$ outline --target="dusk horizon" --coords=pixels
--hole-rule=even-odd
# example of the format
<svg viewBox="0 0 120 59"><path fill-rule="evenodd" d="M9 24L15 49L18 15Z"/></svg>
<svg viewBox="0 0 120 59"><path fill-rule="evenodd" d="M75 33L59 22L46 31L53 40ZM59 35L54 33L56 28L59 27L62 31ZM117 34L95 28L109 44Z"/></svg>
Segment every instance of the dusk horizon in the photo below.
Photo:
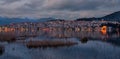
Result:
<svg viewBox="0 0 120 59"><path fill-rule="evenodd" d="M110 14L114 12L120 11L120 6L119 8L120 2L119 0L102 0L98 1L94 0L73 0L75 1L71 0L44 0L45 1L41 0L33 0L35 1L31 0L0 0L0 16L11 17L9 18L16 17L14 18L24 17L39 18L45 18L52 17L56 18L69 19L84 18L87 17L85 18L94 17L100 17Z"/></svg>
<svg viewBox="0 0 120 59"><path fill-rule="evenodd" d="M120 0L0 0L0 59L120 59Z"/></svg>

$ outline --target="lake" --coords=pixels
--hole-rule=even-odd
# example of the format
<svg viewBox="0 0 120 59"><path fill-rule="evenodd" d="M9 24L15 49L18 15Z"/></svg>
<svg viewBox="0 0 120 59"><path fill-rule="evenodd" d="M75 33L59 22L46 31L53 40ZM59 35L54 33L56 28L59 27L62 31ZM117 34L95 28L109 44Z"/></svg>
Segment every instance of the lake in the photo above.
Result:
<svg viewBox="0 0 120 59"><path fill-rule="evenodd" d="M80 31L62 30L55 30L53 31L26 31L20 32L22 31L10 32L0 32L0 59L120 59L120 33L118 32L112 32L104 33L97 31Z"/></svg>

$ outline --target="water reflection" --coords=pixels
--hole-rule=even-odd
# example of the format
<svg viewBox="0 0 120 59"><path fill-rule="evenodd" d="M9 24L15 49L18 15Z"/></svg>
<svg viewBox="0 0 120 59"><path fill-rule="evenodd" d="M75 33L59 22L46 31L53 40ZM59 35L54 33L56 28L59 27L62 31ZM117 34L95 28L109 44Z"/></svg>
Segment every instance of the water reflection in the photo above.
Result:
<svg viewBox="0 0 120 59"><path fill-rule="evenodd" d="M10 58L8 57L12 58L11 59L15 57L22 59L56 59L90 59L120 59L120 43L120 38L119 31L106 32L104 35L101 31L74 31L70 30L70 31L62 29L54 30L47 31L49 30L29 31L23 31L5 32L1 32L0 35L0 44L1 44L5 45L5 49L0 49L0 54L4 56L0 56L0 59L4 59L6 55L11 55L6 57ZM28 47L31 47L31 49L26 48ZM33 48L36 47L38 48ZM5 54L4 52L5 50ZM17 56L16 54L17 52ZM7 42L9 43L6 43ZM68 43L70 44L67 44Z"/></svg>
<svg viewBox="0 0 120 59"><path fill-rule="evenodd" d="M56 39L54 40L59 39L68 39L69 41L69 38L79 38L82 43L87 43L88 40L96 40L109 42L109 41L117 42L115 40L119 40L120 36L118 31L106 32L106 34L102 34L104 33L102 31L98 32L100 31L89 31L91 32L87 31L70 31L66 30L59 28L61 29L56 30L58 29L54 30L46 31L47 30L35 31L28 31L22 32L24 31L20 32L22 31L10 32L4 32L0 33L0 41L14 42L20 40L26 41L27 39L32 38L33 38L34 41L37 37L38 40L45 39L49 39L47 40L51 39L50 40ZM113 40L114 38L114 41Z"/></svg>

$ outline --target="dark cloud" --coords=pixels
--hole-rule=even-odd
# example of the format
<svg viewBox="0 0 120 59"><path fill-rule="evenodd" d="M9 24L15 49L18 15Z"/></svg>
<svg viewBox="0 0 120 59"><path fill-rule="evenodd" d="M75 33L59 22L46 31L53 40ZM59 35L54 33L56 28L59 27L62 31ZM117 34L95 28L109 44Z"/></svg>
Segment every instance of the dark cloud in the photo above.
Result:
<svg viewBox="0 0 120 59"><path fill-rule="evenodd" d="M15 2L22 1L20 0L1 0L5 3L4 4L14 3Z"/></svg>
<svg viewBox="0 0 120 59"><path fill-rule="evenodd" d="M114 8L112 7L117 6L117 8L120 4L120 0L119 2L114 0L109 1L111 0L96 0L98 1L94 0L68 0L66 1L62 0L58 2L57 1L52 4L47 3L49 4L45 7L48 9L53 10L68 10L73 11L86 10L99 10L100 7L104 7L104 9L107 8ZM54 1L56 0L52 0Z"/></svg>
<svg viewBox="0 0 120 59"><path fill-rule="evenodd" d="M63 3L61 1L61 5L60 3L58 4L57 4L53 5L55 4L51 5L47 4L49 5L45 7L48 9L52 9L53 11L53 9L58 10L68 10L73 11L86 10L94 10L98 8L99 5L100 7L101 3L96 3L96 1L81 1L77 0L73 1L75 0L69 0L71 1L67 1ZM56 3L58 3L57 1Z"/></svg>
<svg viewBox="0 0 120 59"><path fill-rule="evenodd" d="M29 2L31 3L26 3L25 6L30 8L34 8L33 9L41 7L43 4L44 0L35 0L33 1Z"/></svg>
<svg viewBox="0 0 120 59"><path fill-rule="evenodd" d="M36 17L53 17L70 19L82 17L88 17L103 16L110 13L117 11L119 11L120 9L120 0L0 0L0 16L6 16L13 17L11 16L17 17L22 16L20 17L24 16L23 17L25 16Z"/></svg>

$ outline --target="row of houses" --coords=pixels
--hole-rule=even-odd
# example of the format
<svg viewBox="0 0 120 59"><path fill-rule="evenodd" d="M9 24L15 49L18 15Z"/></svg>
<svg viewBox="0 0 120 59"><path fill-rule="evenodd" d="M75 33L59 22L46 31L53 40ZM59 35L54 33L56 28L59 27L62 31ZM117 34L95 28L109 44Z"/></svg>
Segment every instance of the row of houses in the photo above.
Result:
<svg viewBox="0 0 120 59"><path fill-rule="evenodd" d="M59 28L67 30L65 29L69 30L80 31L101 31L101 28L103 31L103 28L108 31L111 31L112 29L112 27L103 25L102 24L112 23L113 24L120 24L118 22L104 21L48 21L50 22L38 23L30 23L32 22L25 23L27 22L23 23L18 23L12 24L1 26L0 27L0 32L16 31L33 31L40 30L44 29L49 28L48 30L54 30Z"/></svg>

